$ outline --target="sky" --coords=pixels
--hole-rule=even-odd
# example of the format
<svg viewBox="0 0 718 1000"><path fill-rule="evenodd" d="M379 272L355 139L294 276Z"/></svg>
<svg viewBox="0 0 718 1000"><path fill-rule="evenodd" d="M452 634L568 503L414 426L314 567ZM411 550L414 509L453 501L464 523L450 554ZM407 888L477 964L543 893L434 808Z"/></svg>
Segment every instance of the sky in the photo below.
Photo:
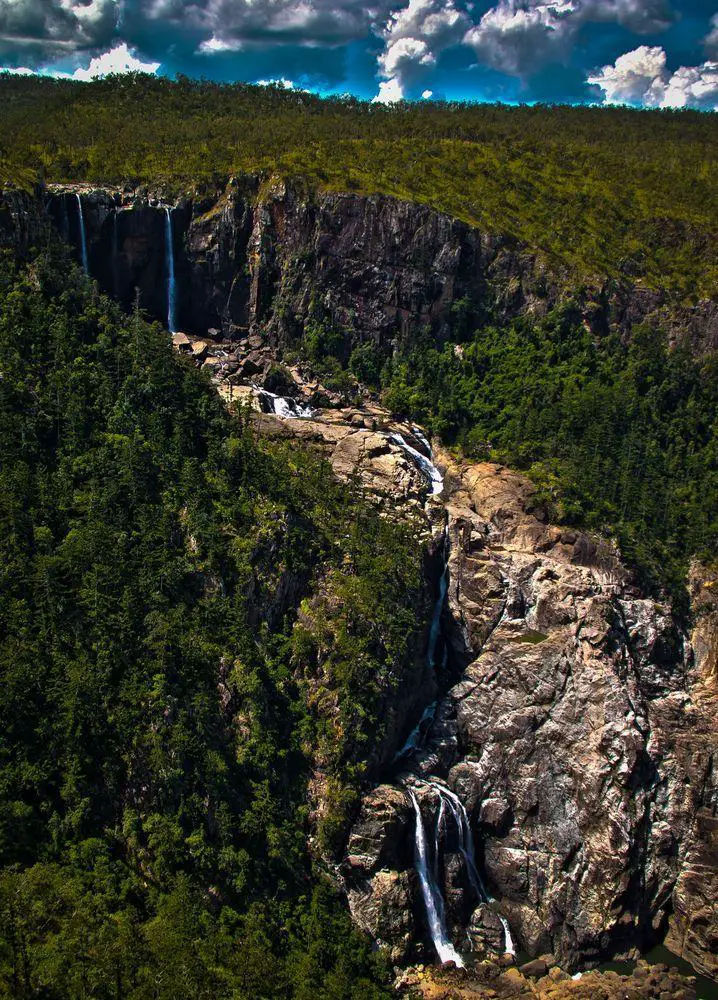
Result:
<svg viewBox="0 0 718 1000"><path fill-rule="evenodd" d="M172 77L179 73L218 81L275 82L324 94L349 94L376 101L441 99L522 102L614 103L650 107L691 107L718 111L718 0L0 0L0 68L87 80L113 72L139 70Z"/></svg>

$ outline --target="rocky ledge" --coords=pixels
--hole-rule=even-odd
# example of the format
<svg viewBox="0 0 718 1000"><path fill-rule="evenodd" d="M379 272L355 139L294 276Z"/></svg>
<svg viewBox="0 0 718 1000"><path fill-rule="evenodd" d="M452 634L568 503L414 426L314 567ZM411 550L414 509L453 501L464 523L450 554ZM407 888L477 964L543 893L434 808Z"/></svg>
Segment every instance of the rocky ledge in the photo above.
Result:
<svg viewBox="0 0 718 1000"><path fill-rule="evenodd" d="M404 970L396 979L396 990L414 997L430 1000L533 1000L696 1000L695 978L684 977L663 965L650 966L644 962L638 962L631 975L621 975L615 972L588 972L575 980L556 965L552 956L548 955L519 969L485 961L469 971L445 969L439 970L421 965Z"/></svg>

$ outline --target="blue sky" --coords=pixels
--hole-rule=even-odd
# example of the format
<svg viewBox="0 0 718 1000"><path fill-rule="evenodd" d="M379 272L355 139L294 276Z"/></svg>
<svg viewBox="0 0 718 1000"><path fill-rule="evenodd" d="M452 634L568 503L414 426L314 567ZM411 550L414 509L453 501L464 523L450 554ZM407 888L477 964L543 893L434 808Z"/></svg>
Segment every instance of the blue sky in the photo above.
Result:
<svg viewBox="0 0 718 1000"><path fill-rule="evenodd" d="M278 80L321 93L350 93L366 99L450 99L627 103L651 107L696 107L718 110L718 0L398 0L116 0L0 0L0 66L9 69L89 79L106 73L139 69L171 76L179 73L218 80L256 82Z"/></svg>

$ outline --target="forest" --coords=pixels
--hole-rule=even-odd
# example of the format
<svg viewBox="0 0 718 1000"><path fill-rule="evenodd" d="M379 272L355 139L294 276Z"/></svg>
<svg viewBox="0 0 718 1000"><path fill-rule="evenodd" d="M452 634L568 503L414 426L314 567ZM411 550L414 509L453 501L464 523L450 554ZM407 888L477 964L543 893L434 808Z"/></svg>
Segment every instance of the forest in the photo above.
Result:
<svg viewBox="0 0 718 1000"><path fill-rule="evenodd" d="M350 98L325 98L276 86L229 85L181 78L173 81L135 74L86 83L6 75L0 78L0 185L12 182L26 186L42 181L73 181L91 184L146 185L166 193L217 191L230 176L246 173L301 178L308 188L386 194L425 203L490 232L512 235L539 251L568 285L624 276L687 302L718 291L718 262L716 232L718 177L718 115L689 111L639 111L626 108L519 106L424 101L386 106Z"/></svg>
<svg viewBox="0 0 718 1000"><path fill-rule="evenodd" d="M380 366L367 350L359 348L349 365L381 387L388 407L423 423L467 458L500 462L525 471L537 486L536 500L554 521L592 529L617 540L624 560L637 571L642 586L652 593L669 592L677 612L686 610L685 578L692 555L712 561L718 548L718 353L695 359L686 347L670 348L659 327L647 324L634 330L628 344L615 335L596 340L583 324L580 311L568 301L540 321L524 316L507 327L487 326L442 347L425 340Z"/></svg>
<svg viewBox="0 0 718 1000"><path fill-rule="evenodd" d="M324 463L308 452L257 439L245 412L228 413L204 375L173 353L167 332L121 312L57 249L20 266L6 257L0 261L0 430L4 447L0 481L0 838L0 996L18 998L195 998L357 1000L385 997L386 969L351 926L348 915L308 852L307 782L330 727L333 753L322 757L338 803L318 832L329 844L359 790L365 760L384 725L377 698L412 671L411 636L420 635L430 612L421 588L422 549L411 526L381 519L356 488L339 486ZM312 707L305 688L315 638L309 625L296 635L296 605L275 599L285 578L301 602L321 588L331 609L322 622L324 696L339 706L331 720ZM346 720L362 718L360 734Z"/></svg>

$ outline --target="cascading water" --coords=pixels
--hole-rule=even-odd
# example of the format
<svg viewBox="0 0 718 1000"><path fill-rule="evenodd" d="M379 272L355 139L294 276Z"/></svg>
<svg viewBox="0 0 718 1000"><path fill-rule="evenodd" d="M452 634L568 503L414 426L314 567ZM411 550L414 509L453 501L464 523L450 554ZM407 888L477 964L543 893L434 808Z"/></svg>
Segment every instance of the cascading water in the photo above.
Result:
<svg viewBox="0 0 718 1000"><path fill-rule="evenodd" d="M431 460L410 445L400 433L396 432L392 432L389 436L390 440L401 447L425 476L431 488L431 495L435 496L442 493L444 486L443 476ZM425 437L423 440L429 447Z"/></svg>
<svg viewBox="0 0 718 1000"><path fill-rule="evenodd" d="M449 940L445 924L445 915L443 898L429 870L428 845L422 815L417 798L411 789L407 789L415 814L415 863L421 886L432 940L442 963L452 961L459 967L464 967L463 961Z"/></svg>
<svg viewBox="0 0 718 1000"><path fill-rule="evenodd" d="M440 801L439 818L436 825L435 858L438 858L440 850L441 819L446 807L453 817L458 833L459 850L465 862L470 884L476 896L484 902L491 904L496 901L487 893L476 862L474 843L467 812L458 795L444 785L437 782L427 782L437 793ZM503 928L505 953L515 955L515 948L508 923L502 915L497 913Z"/></svg>
<svg viewBox="0 0 718 1000"><path fill-rule="evenodd" d="M177 333L176 312L176 291L174 245L172 214L170 207L165 207L165 264L167 283L168 316L167 318L169 333Z"/></svg>
<svg viewBox="0 0 718 1000"><path fill-rule="evenodd" d="M426 657L431 668L436 669L436 651L441 629L441 622L444 605L448 588L449 576L448 543L448 533L444 539L444 568L439 585L439 590L431 621Z"/></svg>
<svg viewBox="0 0 718 1000"><path fill-rule="evenodd" d="M286 419L312 418L316 412L310 407L299 404L290 397L283 397L255 386L263 412L272 413Z"/></svg>
<svg viewBox="0 0 718 1000"><path fill-rule="evenodd" d="M82 200L80 194L76 192L76 199L78 207L78 217L80 240L81 260L83 268L86 274L89 274L89 262L87 240L86 230Z"/></svg>
<svg viewBox="0 0 718 1000"><path fill-rule="evenodd" d="M434 718L438 704L438 702L434 702L426 707L419 721L408 737L405 743L402 747L396 754L394 758L394 763L408 756L416 749L421 746L430 728Z"/></svg>

